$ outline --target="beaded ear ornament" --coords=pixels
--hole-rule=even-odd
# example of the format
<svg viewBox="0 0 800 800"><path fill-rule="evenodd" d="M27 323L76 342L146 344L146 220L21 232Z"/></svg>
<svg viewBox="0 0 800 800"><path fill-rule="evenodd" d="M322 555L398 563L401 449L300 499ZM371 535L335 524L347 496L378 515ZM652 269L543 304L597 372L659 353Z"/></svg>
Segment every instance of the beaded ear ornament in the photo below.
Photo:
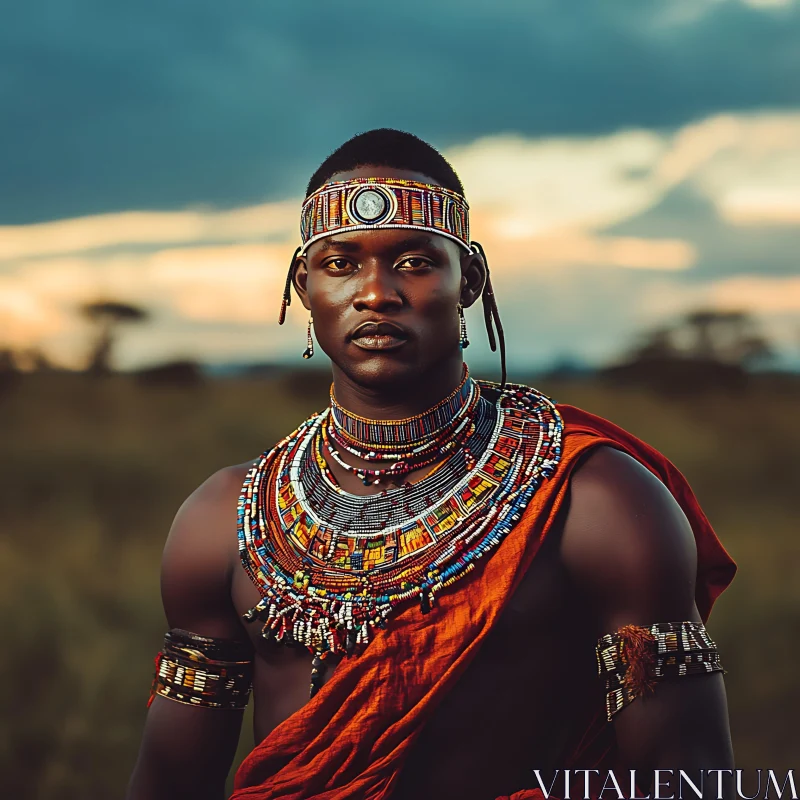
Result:
<svg viewBox="0 0 800 800"><path fill-rule="evenodd" d="M420 481L365 497L344 492L328 469L319 445L325 426L331 426L332 407L311 417L253 465L245 480L238 508L239 550L244 567L263 597L244 617L249 621L260 620L264 638L299 642L315 654L311 695L319 687L328 654L352 654L367 645L376 628L384 628L396 608L416 597L424 614L435 605L436 595L467 574L506 537L541 482L555 470L561 455L562 421L552 401L534 389L509 383L502 392L497 384L476 381L480 397L472 412L473 431L431 473ZM468 387L463 403L474 394L468 375L462 385Z"/></svg>

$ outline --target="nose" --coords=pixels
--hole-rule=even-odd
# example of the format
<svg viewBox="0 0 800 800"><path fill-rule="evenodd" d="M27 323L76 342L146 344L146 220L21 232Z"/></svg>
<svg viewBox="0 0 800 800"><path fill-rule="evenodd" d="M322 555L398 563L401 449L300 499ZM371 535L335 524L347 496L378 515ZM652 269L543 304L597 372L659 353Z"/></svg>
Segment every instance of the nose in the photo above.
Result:
<svg viewBox="0 0 800 800"><path fill-rule="evenodd" d="M376 259L362 265L360 272L356 293L353 299L353 306L356 310L380 312L402 307L404 302L403 298L399 291L396 272L390 267L383 265Z"/></svg>

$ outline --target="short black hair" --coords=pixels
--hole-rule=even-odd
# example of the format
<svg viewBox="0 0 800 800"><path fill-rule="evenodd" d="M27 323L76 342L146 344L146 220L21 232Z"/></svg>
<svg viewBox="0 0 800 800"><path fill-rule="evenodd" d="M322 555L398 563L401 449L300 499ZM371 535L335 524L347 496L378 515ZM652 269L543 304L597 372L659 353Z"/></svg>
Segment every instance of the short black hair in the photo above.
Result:
<svg viewBox="0 0 800 800"><path fill-rule="evenodd" d="M435 180L437 184L463 195L464 191L461 181L451 165L438 150L415 135L391 128L381 128L367 131L352 137L329 155L310 178L305 196L314 192L336 173L349 171L365 164L419 172Z"/></svg>

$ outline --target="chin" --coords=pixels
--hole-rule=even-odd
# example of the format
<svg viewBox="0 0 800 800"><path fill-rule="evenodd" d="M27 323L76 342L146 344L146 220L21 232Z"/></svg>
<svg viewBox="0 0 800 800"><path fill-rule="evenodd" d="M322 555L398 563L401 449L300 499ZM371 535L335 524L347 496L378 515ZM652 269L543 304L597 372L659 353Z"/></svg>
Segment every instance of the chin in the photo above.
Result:
<svg viewBox="0 0 800 800"><path fill-rule="evenodd" d="M375 355L357 362L338 363L338 367L354 383L365 388L375 390L391 388L397 386L406 386L420 379L421 375L426 371L423 365L387 354L385 355Z"/></svg>

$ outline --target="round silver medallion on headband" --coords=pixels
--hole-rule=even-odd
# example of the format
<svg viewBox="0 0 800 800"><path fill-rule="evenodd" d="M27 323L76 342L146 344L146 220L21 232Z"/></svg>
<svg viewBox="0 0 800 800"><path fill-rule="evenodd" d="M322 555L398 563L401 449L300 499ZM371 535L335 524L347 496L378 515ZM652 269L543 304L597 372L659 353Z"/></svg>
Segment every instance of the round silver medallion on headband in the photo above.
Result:
<svg viewBox="0 0 800 800"><path fill-rule="evenodd" d="M347 202L347 215L355 222L362 224L378 224L394 217L397 210L397 200L395 194L386 188L379 186L365 186L356 190L349 195Z"/></svg>

